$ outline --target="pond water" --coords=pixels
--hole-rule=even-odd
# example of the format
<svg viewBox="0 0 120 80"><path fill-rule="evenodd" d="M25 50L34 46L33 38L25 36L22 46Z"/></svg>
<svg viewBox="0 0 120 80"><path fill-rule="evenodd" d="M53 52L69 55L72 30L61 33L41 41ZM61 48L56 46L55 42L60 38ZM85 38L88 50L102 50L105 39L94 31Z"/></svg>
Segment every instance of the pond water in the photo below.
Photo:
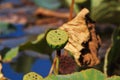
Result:
<svg viewBox="0 0 120 80"><path fill-rule="evenodd" d="M36 59L34 63L33 63L31 67L30 72L32 71L37 73L44 77L48 75L51 65L51 63L49 59L43 59L37 58L39 59ZM9 63L3 63L3 70L2 71L5 77L9 78L11 80L22 80L23 78L24 73L19 73L13 70L13 69L10 65Z"/></svg>

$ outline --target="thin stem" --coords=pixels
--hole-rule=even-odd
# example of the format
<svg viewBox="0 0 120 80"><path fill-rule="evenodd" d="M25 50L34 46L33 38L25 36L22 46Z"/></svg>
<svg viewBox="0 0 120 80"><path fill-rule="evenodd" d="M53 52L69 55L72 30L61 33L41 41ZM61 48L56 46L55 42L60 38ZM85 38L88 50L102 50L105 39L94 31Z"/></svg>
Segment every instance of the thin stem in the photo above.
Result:
<svg viewBox="0 0 120 80"><path fill-rule="evenodd" d="M58 58L59 57L61 56L61 50L56 50Z"/></svg>
<svg viewBox="0 0 120 80"><path fill-rule="evenodd" d="M60 57L61 56L61 50L56 50L56 55L55 57L52 64L51 69L50 69L49 75L52 74L52 72L57 68L58 71L58 66L59 64L56 62L59 56ZM56 66L57 65L57 67ZM59 72L57 71L57 72ZM57 64L58 64L58 65Z"/></svg>
<svg viewBox="0 0 120 80"><path fill-rule="evenodd" d="M56 58L54 58L53 63L50 70L49 75L52 74L53 71L55 67L56 63Z"/></svg>
<svg viewBox="0 0 120 80"><path fill-rule="evenodd" d="M58 75L59 71L59 58L60 57L56 56L56 60L54 68L54 74L57 75Z"/></svg>
<svg viewBox="0 0 120 80"><path fill-rule="evenodd" d="M108 49L105 56L104 65L104 69L103 67L104 71L104 73L107 77L107 72L108 60L108 56L111 49L112 44Z"/></svg>
<svg viewBox="0 0 120 80"><path fill-rule="evenodd" d="M53 73L55 74L56 76L58 74L59 66L59 60L58 56L54 56L56 57L54 58L53 63L50 70L49 75ZM53 71L54 71L55 72L53 72Z"/></svg>
<svg viewBox="0 0 120 80"><path fill-rule="evenodd" d="M70 12L69 21L72 20L73 14L74 2L74 0L72 0L72 2L70 8Z"/></svg>

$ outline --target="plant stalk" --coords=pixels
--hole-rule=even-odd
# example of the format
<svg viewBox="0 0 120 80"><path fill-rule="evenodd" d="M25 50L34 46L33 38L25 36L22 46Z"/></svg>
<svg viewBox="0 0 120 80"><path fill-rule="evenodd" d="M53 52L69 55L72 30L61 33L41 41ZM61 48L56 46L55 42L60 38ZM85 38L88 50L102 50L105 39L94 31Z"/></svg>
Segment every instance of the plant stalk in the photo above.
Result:
<svg viewBox="0 0 120 80"><path fill-rule="evenodd" d="M60 57L61 55L61 50L56 50L57 56Z"/></svg>
<svg viewBox="0 0 120 80"><path fill-rule="evenodd" d="M72 2L70 8L70 12L69 21L72 20L73 14L74 4L74 0L72 0Z"/></svg>
<svg viewBox="0 0 120 80"><path fill-rule="evenodd" d="M105 75L107 76L108 74L107 73L108 61L108 56L111 49L112 44L108 49L106 53L104 61L104 65L103 70Z"/></svg>

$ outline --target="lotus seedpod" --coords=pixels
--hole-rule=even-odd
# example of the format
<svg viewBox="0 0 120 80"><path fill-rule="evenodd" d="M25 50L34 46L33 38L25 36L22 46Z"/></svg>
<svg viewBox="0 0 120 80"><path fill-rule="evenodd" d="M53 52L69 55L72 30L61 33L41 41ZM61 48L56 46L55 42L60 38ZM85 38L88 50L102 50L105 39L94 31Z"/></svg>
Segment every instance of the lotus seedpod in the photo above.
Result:
<svg viewBox="0 0 120 80"><path fill-rule="evenodd" d="M47 33L46 39L49 46L54 49L59 50L63 48L66 44L68 40L68 35L65 31L58 29L56 30L52 30Z"/></svg>
<svg viewBox="0 0 120 80"><path fill-rule="evenodd" d="M24 74L23 80L42 80L43 78L41 76L34 72L31 72L29 73L25 75Z"/></svg>

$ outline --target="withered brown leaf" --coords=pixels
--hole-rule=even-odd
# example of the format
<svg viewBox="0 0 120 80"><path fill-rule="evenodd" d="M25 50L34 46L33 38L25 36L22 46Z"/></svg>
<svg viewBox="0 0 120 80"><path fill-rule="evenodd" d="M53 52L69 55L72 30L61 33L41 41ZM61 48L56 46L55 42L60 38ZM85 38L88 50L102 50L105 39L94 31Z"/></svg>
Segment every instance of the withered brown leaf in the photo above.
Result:
<svg viewBox="0 0 120 80"><path fill-rule="evenodd" d="M97 54L100 43L101 44L100 40L101 41L99 36L97 34L96 36L95 27L94 23L87 22L86 16L89 12L89 10L85 8L83 8L78 14L75 18L67 23L63 24L60 28L60 29L65 30L68 34L69 38L68 42L64 48L65 49L71 52L72 56L73 55L76 62L79 66L88 65L86 66L91 66L95 65L99 63L99 58L98 60Z"/></svg>
<svg viewBox="0 0 120 80"><path fill-rule="evenodd" d="M80 56L84 57L82 59L84 60L81 60L81 63L84 65L91 66L89 67L96 65L100 62L98 56L97 52L98 54L98 50L101 44L101 40L98 34L96 34L95 25L95 24L90 22L89 21L88 26L90 33L90 38L86 45L87 45L87 48L86 46L82 52L82 55ZM87 51L84 51L85 50Z"/></svg>
<svg viewBox="0 0 120 80"><path fill-rule="evenodd" d="M84 42L87 42L89 40L90 34L90 33L87 26L86 22L85 17L89 12L89 10L85 8L81 10L79 14L78 12L78 15L72 20L67 23L63 24L60 28L60 29L65 30L68 34L69 38L68 42L65 47L65 49L71 52L74 57L76 62L77 62L78 65L81 65L79 61L79 60L81 53L80 51L84 48L81 44Z"/></svg>

